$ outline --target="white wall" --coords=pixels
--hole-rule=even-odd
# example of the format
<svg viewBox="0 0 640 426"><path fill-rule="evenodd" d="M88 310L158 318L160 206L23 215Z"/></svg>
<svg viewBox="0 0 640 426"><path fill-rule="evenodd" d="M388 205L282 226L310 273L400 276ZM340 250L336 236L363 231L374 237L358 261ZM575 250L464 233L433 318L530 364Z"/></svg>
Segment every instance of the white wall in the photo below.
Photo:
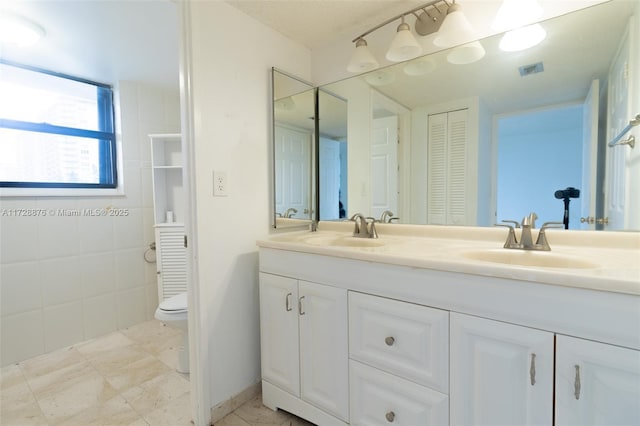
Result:
<svg viewBox="0 0 640 426"><path fill-rule="evenodd" d="M195 179L196 229L190 239L195 245L192 250L197 254L195 276L199 286L194 293L198 293L202 335L198 336L207 356L203 373L208 374L210 406L215 407L260 381L260 368L257 240L268 235L271 221L271 162L270 68L274 66L306 80L310 79L310 52L301 45L264 26L223 2L191 2L183 5L187 11L185 21L189 75L192 114L185 125L193 132L189 148L192 152ZM225 197L212 197L212 174L214 170L227 171L229 196Z"/></svg>
<svg viewBox="0 0 640 426"><path fill-rule="evenodd" d="M3 366L57 349L150 319L157 306L157 294L155 265L144 262L143 254L153 240L152 190L148 133L176 132L180 129L179 100L178 93L135 82L120 82L119 87L119 124L126 195L121 197L80 197L76 198L14 197L0 199L0 209L64 209L71 210L112 207L128 209L128 217L79 217L75 216L15 217L0 215L0 278L1 348L0 361Z"/></svg>

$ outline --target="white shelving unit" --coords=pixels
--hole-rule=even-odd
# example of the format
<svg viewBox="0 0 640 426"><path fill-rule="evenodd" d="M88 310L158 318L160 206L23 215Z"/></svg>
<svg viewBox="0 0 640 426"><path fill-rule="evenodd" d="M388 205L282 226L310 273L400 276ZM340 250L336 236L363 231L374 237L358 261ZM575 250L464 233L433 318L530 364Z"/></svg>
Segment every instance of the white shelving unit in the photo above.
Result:
<svg viewBox="0 0 640 426"><path fill-rule="evenodd" d="M150 138L152 157L152 169L154 212L158 285L158 297L160 302L172 296L186 291L186 250L184 246L184 228L185 200L182 182L183 176L181 140L181 134L150 134Z"/></svg>

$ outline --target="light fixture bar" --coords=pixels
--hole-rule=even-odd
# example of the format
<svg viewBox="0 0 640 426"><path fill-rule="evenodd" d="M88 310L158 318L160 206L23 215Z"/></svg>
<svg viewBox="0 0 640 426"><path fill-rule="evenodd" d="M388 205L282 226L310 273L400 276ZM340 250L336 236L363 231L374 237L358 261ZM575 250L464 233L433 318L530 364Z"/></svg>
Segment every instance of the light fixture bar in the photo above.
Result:
<svg viewBox="0 0 640 426"><path fill-rule="evenodd" d="M387 20L363 33L351 41L355 42L363 38L378 29L394 21L402 18L405 16L432 6L437 8L436 4L443 3L449 7L449 4L447 0L432 0L422 5L409 10L403 13L397 15ZM455 0L452 1L455 3Z"/></svg>

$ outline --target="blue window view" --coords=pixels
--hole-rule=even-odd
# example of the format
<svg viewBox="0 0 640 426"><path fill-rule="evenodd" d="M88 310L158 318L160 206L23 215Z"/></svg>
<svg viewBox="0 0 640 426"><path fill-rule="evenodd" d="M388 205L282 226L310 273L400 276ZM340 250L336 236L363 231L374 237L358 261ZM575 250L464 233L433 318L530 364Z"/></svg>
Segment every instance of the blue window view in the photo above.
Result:
<svg viewBox="0 0 640 426"><path fill-rule="evenodd" d="M110 86L68 76L0 61L0 187L42 188L117 188L116 161L116 143L114 125L113 92Z"/></svg>

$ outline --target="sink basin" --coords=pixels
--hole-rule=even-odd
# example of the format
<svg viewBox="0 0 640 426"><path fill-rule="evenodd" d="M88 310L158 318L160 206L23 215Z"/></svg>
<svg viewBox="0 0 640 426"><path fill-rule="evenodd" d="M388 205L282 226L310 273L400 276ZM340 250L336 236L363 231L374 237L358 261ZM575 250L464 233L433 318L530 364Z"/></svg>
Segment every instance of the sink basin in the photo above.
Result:
<svg viewBox="0 0 640 426"><path fill-rule="evenodd" d="M596 268L598 265L588 261L574 257L558 254L553 252L503 249L497 249L495 250L484 250L467 252L463 253L463 256L470 259L488 262L520 266L556 268L583 269Z"/></svg>
<svg viewBox="0 0 640 426"><path fill-rule="evenodd" d="M380 247L385 245L385 242L379 239L360 238L348 236L346 237L324 236L307 237L304 242L311 245L323 246L346 247Z"/></svg>

